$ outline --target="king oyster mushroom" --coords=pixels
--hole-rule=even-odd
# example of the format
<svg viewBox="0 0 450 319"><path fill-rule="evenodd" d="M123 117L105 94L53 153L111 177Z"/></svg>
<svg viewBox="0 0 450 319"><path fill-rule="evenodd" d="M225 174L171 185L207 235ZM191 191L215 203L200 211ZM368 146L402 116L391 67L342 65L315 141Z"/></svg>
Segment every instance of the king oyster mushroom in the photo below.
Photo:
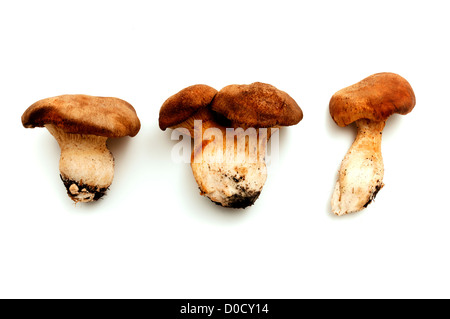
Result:
<svg viewBox="0 0 450 319"><path fill-rule="evenodd" d="M140 131L140 123L135 110L129 103L118 98L106 97L97 97L85 95L63 95L38 101L29 107L22 116L22 123L25 128L46 127L55 138L60 146L61 154L59 167L61 178L67 190L69 197L75 202L89 202L98 200L103 196L113 181L114 173L114 159L106 144L107 139L128 136L134 136Z"/></svg>
<svg viewBox="0 0 450 319"><path fill-rule="evenodd" d="M297 124L303 117L302 111L295 101L286 93L277 89L271 85L257 82L249 85L230 85L218 92L214 89L205 85L194 85L182 90L165 101L160 110L159 124L162 131L168 128L177 129L184 128L189 131L190 136L202 142L195 145L191 159L191 166L195 180L199 186L202 195L206 195L212 201L224 207L244 208L253 204L260 195L267 176L267 170L265 162L265 155L267 142L270 137L270 131L259 128L275 128ZM201 129L196 129L195 122L201 120Z"/></svg>

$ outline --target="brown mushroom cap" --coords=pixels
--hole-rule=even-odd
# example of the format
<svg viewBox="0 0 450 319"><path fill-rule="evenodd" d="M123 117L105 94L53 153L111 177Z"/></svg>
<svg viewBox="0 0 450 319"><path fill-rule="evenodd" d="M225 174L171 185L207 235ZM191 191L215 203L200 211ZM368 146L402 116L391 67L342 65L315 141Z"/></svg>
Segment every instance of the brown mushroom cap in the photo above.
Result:
<svg viewBox="0 0 450 319"><path fill-rule="evenodd" d="M111 97L99 97L84 95L63 95L41 100L35 103L28 108L22 116L22 125L27 128L42 127L47 124L53 124L68 133L77 134L87 134L108 137L113 137L134 136L140 131L140 123L135 110L129 103L120 99Z"/></svg>
<svg viewBox="0 0 450 319"><path fill-rule="evenodd" d="M280 90L271 85L258 82L247 85L231 85L227 86L218 92L212 104L212 110L222 115L231 121L235 126L250 127L263 127L286 126L294 125L301 121L303 114L301 109L295 101L287 93Z"/></svg>
<svg viewBox="0 0 450 319"><path fill-rule="evenodd" d="M201 84L190 86L168 98L163 104L160 110L159 119L159 125L161 130L165 130L169 127L172 127L185 121L199 111L204 108L209 106L217 93L217 90L209 86Z"/></svg>
<svg viewBox="0 0 450 319"><path fill-rule="evenodd" d="M415 96L413 90L408 82L402 77L393 73L379 73L370 76L355 84L336 92L332 97L329 104L330 113L333 119L339 126L343 127L348 125L359 119L367 119L375 121L384 121L395 112L404 115L410 112L415 107Z"/></svg>

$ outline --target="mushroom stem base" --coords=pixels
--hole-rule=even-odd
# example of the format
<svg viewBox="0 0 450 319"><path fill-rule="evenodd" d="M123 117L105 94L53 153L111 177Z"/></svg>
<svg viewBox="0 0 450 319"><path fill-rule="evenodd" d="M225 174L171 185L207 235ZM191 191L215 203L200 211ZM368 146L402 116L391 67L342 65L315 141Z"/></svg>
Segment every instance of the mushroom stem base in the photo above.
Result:
<svg viewBox="0 0 450 319"><path fill-rule="evenodd" d="M46 125L47 128L57 141L61 149L61 154L59 167L61 178L67 190L69 197L75 202L89 202L98 200L103 196L113 181L114 173L114 159L111 153L106 146L107 138L93 135L75 134L67 133L60 129L52 125Z"/></svg>
<svg viewBox="0 0 450 319"><path fill-rule="evenodd" d="M381 151L381 147L382 131L386 122L377 122L363 119L355 122L357 127L357 135L355 140L342 162L337 183L335 187L331 202L331 207L334 214L339 215L343 215L359 211L368 206L374 199L378 192L383 186L384 166Z"/></svg>
<svg viewBox="0 0 450 319"><path fill-rule="evenodd" d="M219 129L212 140L203 140L200 153L195 147L192 155L191 166L195 179L199 186L202 195L206 195L210 200L217 204L225 207L238 208L243 208L253 205L261 192L267 177L267 170L264 158L267 139L263 140L259 147L252 145L249 141L257 136L247 136L243 143L239 145L239 140L245 134L238 134L236 143L233 138L227 143L224 141L230 136L226 136L225 140Z"/></svg>

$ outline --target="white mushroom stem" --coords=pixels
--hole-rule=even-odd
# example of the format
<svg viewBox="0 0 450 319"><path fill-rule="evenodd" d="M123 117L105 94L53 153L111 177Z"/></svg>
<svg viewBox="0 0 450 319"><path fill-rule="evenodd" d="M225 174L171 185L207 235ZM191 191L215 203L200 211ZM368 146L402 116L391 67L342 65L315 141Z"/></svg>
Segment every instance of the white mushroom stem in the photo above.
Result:
<svg viewBox="0 0 450 319"><path fill-rule="evenodd" d="M382 131L385 125L384 121L380 122L376 122L364 119L355 122L357 127L357 135L355 140L342 162L337 183L332 197L331 204L333 213L337 215L342 215L359 211L366 207L375 197L378 191L384 186L383 181L384 169L381 149Z"/></svg>
<svg viewBox="0 0 450 319"><path fill-rule="evenodd" d="M244 208L253 204L259 196L267 177L267 168L264 160L267 142L267 137L259 134L254 129L253 133L249 131L245 132L241 129L236 132L236 138L231 134L227 134L224 128L217 125L214 127L204 127L202 131L202 137L197 136L194 140L203 141L194 146L191 163L193 174L199 186L202 195L206 195L214 202L225 207Z"/></svg>
<svg viewBox="0 0 450 319"><path fill-rule="evenodd" d="M76 202L90 202L98 199L103 196L107 189L112 183L114 175L114 159L111 153L106 146L107 137L81 134L70 134L53 125L46 125L46 127L55 138L60 146L61 154L59 167L62 179L72 200Z"/></svg>

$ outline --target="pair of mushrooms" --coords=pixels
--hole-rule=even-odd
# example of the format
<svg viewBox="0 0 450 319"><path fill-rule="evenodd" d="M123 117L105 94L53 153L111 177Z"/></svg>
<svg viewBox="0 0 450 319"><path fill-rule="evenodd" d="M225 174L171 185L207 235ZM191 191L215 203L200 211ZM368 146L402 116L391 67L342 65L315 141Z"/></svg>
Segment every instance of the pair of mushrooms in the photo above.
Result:
<svg viewBox="0 0 450 319"><path fill-rule="evenodd" d="M395 113L406 115L415 107L415 96L410 84L402 77L393 73L379 73L368 77L357 83L339 91L332 96L329 106L330 115L339 126L343 127L355 122L357 129L356 139L342 161L336 185L331 200L331 207L334 214L343 215L361 210L369 205L383 186L384 167L381 152L381 138L386 119ZM249 85L230 85L218 92L212 88L204 85L194 85L183 90L168 99L161 108L159 122L161 129L187 129L192 137L195 136L193 120L203 120L206 126L197 134L203 134L205 129L214 127L224 131L225 127L277 127L297 124L303 117L302 111L290 96L272 86L260 82ZM267 176L264 160L259 161L254 165L241 161L216 162L215 154L223 151L225 143L220 141L218 147L212 147L197 161L194 147L191 165L194 175L202 193L221 206L235 207L245 207L254 203L261 191ZM202 144L203 151L211 141ZM246 153L250 147L246 144ZM265 153L264 148L259 151Z"/></svg>
<svg viewBox="0 0 450 319"><path fill-rule="evenodd" d="M80 95L63 95L41 100L30 106L22 116L22 123L25 128L45 127L56 139L61 149L60 167L60 175L69 196L75 202L88 202L95 201L103 197L114 179L114 159L106 144L107 139L137 135L140 129L140 122L135 110L129 103L117 98ZM230 86L219 93L211 87L200 85L188 88L165 102L161 110L160 123L161 128L174 127L187 127L194 137L194 121L198 119L203 120L204 133L213 127L224 133L227 125L242 127L270 127L297 124L302 119L302 111L290 96L268 84L256 83L248 86ZM194 175L203 193L220 205L232 207L245 207L252 204L258 197L266 178L266 167L264 161L265 143L259 144L254 158L248 153L249 141L245 140L243 151L237 149L237 153L245 153L243 158L233 156L220 163L215 160L223 145L218 137L206 147L208 143L200 143L200 158L192 161ZM218 119L210 107L213 98L216 112L221 112L222 119ZM235 146L233 137L231 145L233 155ZM242 134L245 138L247 131L238 134L238 141ZM260 136L259 132L254 131L254 136ZM271 135L265 135L264 143Z"/></svg>
<svg viewBox="0 0 450 319"><path fill-rule="evenodd" d="M162 130L169 128L180 130L194 138L199 136L201 143L194 146L191 162L191 168L202 193L216 203L228 207L243 208L253 204L258 197L266 180L267 171L264 159L267 141L271 133L258 128L275 128L297 124L303 117L302 110L288 94L264 83L254 83L249 85L230 85L219 91L205 85L195 85L182 90L165 101L160 110L159 125ZM135 136L139 132L140 122L133 107L125 101L115 98L80 95L64 95L39 101L29 107L22 117L22 122L25 128L46 127L59 143L61 149L60 168L61 177L69 195L75 202L88 202L97 200L103 196L111 184L114 176L114 158L106 146L107 137ZM334 94L329 105L331 117L341 128L355 122L357 129L357 137L342 162L331 203L333 213L340 215L360 211L370 203L383 186L384 169L381 153L381 136L387 118L394 113L408 114L416 106L414 93L408 82L397 74L380 72ZM238 145L234 138L244 138L244 145ZM229 135L228 128L242 128ZM258 144L253 144L248 140L257 138Z"/></svg>
<svg viewBox="0 0 450 319"><path fill-rule="evenodd" d="M169 128L180 130L201 142L195 144L191 158L191 168L202 195L206 195L213 202L225 207L244 208L253 204L260 195L267 176L267 170L265 162L266 144L271 135L267 128L276 128L298 124L303 117L302 111L295 101L286 93L268 84L258 82L248 85L230 85L218 91L208 85L195 85L185 88L165 101L160 110L159 125L162 130Z"/></svg>

